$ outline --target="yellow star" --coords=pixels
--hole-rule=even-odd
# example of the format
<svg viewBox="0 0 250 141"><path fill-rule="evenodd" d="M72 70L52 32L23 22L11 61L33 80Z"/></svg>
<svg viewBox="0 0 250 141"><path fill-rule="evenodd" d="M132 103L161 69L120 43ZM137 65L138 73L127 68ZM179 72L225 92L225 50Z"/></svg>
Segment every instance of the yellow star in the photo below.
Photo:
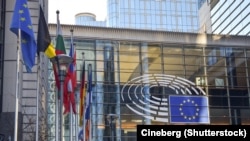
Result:
<svg viewBox="0 0 250 141"><path fill-rule="evenodd" d="M19 14L23 14L25 12L23 10L19 10Z"/></svg>
<svg viewBox="0 0 250 141"><path fill-rule="evenodd" d="M24 2L23 7L27 8L27 3L26 5Z"/></svg>
<svg viewBox="0 0 250 141"><path fill-rule="evenodd" d="M25 21L26 20L25 17L21 17L20 19L21 21Z"/></svg>
<svg viewBox="0 0 250 141"><path fill-rule="evenodd" d="M31 29L32 29L32 25L28 25L28 28Z"/></svg>
<svg viewBox="0 0 250 141"><path fill-rule="evenodd" d="M25 44L28 42L24 39L22 39L22 43Z"/></svg>

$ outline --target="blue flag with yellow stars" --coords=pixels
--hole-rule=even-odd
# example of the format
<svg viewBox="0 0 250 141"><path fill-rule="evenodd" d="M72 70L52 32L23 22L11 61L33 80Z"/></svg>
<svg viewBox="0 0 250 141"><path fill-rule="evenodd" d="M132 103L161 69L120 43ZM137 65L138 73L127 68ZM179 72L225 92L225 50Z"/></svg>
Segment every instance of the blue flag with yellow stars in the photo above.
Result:
<svg viewBox="0 0 250 141"><path fill-rule="evenodd" d="M32 68L35 64L35 58L37 50L37 47L33 30L31 19L28 6L27 4L27 0L16 0L14 11L12 19L12 24L11 22L10 30L18 36L18 37L21 36L21 45L23 61L26 67L27 72L32 72ZM19 30L21 31L19 36Z"/></svg>
<svg viewBox="0 0 250 141"><path fill-rule="evenodd" d="M191 96L175 95L171 95L169 96L170 112L170 122L175 123L200 123L207 124L210 122L209 119L208 100L209 99L205 96L195 96L189 95Z"/></svg>

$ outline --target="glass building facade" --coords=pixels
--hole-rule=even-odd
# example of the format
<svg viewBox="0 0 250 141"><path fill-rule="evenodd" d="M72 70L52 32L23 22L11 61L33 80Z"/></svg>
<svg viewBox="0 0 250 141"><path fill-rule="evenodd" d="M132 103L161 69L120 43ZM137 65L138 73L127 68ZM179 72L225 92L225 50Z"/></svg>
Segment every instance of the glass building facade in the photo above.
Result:
<svg viewBox="0 0 250 141"><path fill-rule="evenodd" d="M197 32L199 27L198 12L198 5L202 2L195 0L178 0L174 1L170 0L107 0L107 16L106 25L107 27L124 28L142 29L155 30L171 31L186 32ZM81 25L89 25L93 24L95 27L95 24L87 21L81 21Z"/></svg>
<svg viewBox="0 0 250 141"><path fill-rule="evenodd" d="M172 1L174 0L108 0L107 25L109 27L117 27L128 28L141 29L160 30L169 31L190 32L197 32L199 27L198 22L198 0L178 0Z"/></svg>
<svg viewBox="0 0 250 141"><path fill-rule="evenodd" d="M212 34L222 34L241 35L245 35L249 36L250 34L250 1L246 0L236 0L238 1L230 0L220 0L215 2L217 3L211 9Z"/></svg>
<svg viewBox="0 0 250 141"><path fill-rule="evenodd" d="M109 31L124 40L109 39L109 33L104 31L106 37L95 39L93 36L86 38L85 34L92 34L81 31L77 28L79 32L74 40L77 51L78 84L80 79L82 60L82 53L84 52L85 63L86 67L90 64L92 65L92 90L93 94L91 108L91 139L97 141L108 141L113 136L116 141L136 140L136 125L150 124L151 125L201 124L218 125L250 125L250 86L249 82L250 64L250 54L249 45L245 42L245 46L234 44L229 45L234 41L227 38L215 39L215 36L207 38L220 41L215 44L206 43L202 44L199 43L201 39L197 39L197 43L180 43L165 41L161 38L162 32L158 32L160 35L153 41L146 41L142 39L132 39L132 32L136 35L141 36L143 35L152 37L152 33L145 33L139 30L137 32L130 31L131 37L129 38L118 33L122 31L115 29ZM171 105L171 96L180 96L190 96L205 97L207 104L204 109L206 113L203 122L194 120L199 116L190 117L188 116L174 115L177 117L185 119L187 121L175 122ZM109 125L108 114L115 114L117 118L115 123ZM51 107L53 107L53 89L51 89L50 97ZM192 40L191 34L184 37L188 41ZM70 39L66 37L65 42L69 47ZM52 74L50 84L54 84L54 78ZM101 35L96 29L92 29L96 34ZM67 127L68 121L65 121L65 130ZM55 116L52 111L49 116ZM81 38L78 34L83 36L85 38ZM53 126L53 119L50 126ZM69 135L65 133L65 138ZM158 39L162 39L159 43ZM85 30L90 32L90 29ZM244 40L237 40L236 42Z"/></svg>

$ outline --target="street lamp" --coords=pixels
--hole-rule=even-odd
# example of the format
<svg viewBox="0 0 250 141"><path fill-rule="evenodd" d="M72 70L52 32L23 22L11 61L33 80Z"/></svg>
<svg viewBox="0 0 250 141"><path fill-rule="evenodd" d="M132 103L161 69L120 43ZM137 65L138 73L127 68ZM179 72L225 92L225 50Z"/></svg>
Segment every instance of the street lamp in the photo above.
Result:
<svg viewBox="0 0 250 141"><path fill-rule="evenodd" d="M64 82L66 74L68 70L68 68L71 62L73 62L73 58L67 55L63 54L60 54L50 59L50 61L54 64L52 65L56 65L56 71L58 75L60 83L60 89L58 95L58 97L56 97L56 130L56 141L63 141L63 98ZM59 122L58 119L58 111L59 113ZM58 123L60 124L60 128L58 127ZM59 136L58 135L58 131L60 134L60 136ZM60 103L58 102L57 101L60 100ZM59 138L58 140L58 136Z"/></svg>
<svg viewBox="0 0 250 141"><path fill-rule="evenodd" d="M114 133L114 126L116 122L116 119L119 117L115 114L108 114L107 117L108 122L110 127L111 139L111 141L115 141L114 136L115 138Z"/></svg>

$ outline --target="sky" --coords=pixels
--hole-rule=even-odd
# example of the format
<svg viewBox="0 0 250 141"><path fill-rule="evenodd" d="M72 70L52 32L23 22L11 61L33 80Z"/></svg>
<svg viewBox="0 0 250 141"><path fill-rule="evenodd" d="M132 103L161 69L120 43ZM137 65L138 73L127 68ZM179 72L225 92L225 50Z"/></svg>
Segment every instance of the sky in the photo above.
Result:
<svg viewBox="0 0 250 141"><path fill-rule="evenodd" d="M106 16L106 0L48 0L49 4L48 24L49 23L56 23L56 18L57 16L56 11L59 10L60 14L59 13L60 24L75 24L75 15L79 13L88 12L92 13L96 15L96 19L97 21L101 21L105 20Z"/></svg>

